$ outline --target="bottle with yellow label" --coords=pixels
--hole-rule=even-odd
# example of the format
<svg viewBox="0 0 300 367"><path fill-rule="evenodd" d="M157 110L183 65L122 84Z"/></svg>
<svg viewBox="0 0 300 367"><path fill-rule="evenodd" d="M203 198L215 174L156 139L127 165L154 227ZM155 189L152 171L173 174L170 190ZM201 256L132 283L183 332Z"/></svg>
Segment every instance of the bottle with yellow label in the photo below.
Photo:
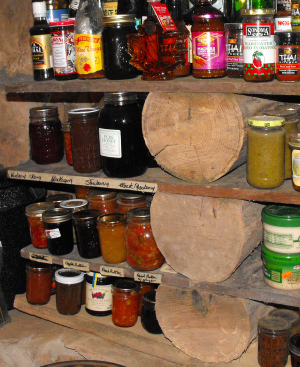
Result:
<svg viewBox="0 0 300 367"><path fill-rule="evenodd" d="M76 67L79 79L101 78L105 77L104 70L102 36L103 24L103 15L101 7L99 5L98 1L94 0L80 0L79 8L76 14L75 39Z"/></svg>

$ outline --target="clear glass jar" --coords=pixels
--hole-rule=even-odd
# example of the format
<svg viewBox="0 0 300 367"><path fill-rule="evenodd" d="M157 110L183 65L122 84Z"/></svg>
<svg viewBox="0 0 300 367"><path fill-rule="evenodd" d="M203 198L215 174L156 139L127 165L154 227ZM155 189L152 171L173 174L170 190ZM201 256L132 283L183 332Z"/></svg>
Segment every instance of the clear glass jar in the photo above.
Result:
<svg viewBox="0 0 300 367"><path fill-rule="evenodd" d="M101 166L100 161L100 151L98 129L98 120L99 110L95 108L80 108L71 110L68 113L71 130L72 151L73 157L73 166L75 171L81 173L92 173L100 170Z"/></svg>
<svg viewBox="0 0 300 367"><path fill-rule="evenodd" d="M274 19L275 9L251 9L253 10L244 9L241 10L243 17L243 38L244 78L246 81L255 82L261 82L272 81L275 77L276 72L275 63L275 51L274 28ZM266 32L261 32L262 29Z"/></svg>
<svg viewBox="0 0 300 367"><path fill-rule="evenodd" d="M300 325L299 324L300 320L300 316L298 312L292 310L286 309L274 309L268 314L271 316L279 317L287 321L291 324L292 327L291 332L291 337L296 334L299 333L300 329Z"/></svg>
<svg viewBox="0 0 300 367"><path fill-rule="evenodd" d="M30 109L29 137L30 141L31 155L31 159L38 164L50 164L60 162L64 156L63 137L61 129L62 128L58 113L58 108L53 106L46 106L44 107L36 107Z"/></svg>
<svg viewBox="0 0 300 367"><path fill-rule="evenodd" d="M98 230L100 242L102 256L104 261L111 264L116 264L125 261L126 257L125 237L124 237L126 226L126 216L123 214L114 213L116 214L110 214L104 215L98 218Z"/></svg>
<svg viewBox="0 0 300 367"><path fill-rule="evenodd" d="M112 319L113 323L117 326L124 327L130 327L135 325L137 321L139 309L139 295L140 291L139 289L139 285L133 281L120 279L114 282L112 286L113 301L112 308Z"/></svg>
<svg viewBox="0 0 300 367"><path fill-rule="evenodd" d="M72 149L71 136L70 129L70 125L68 122L64 122L62 125L62 129L64 141L64 147L66 155L67 162L69 165L73 165Z"/></svg>
<svg viewBox="0 0 300 367"><path fill-rule="evenodd" d="M250 127L247 132L247 180L250 185L257 188L266 189L274 188L279 186L284 182L285 176L285 169L284 165L285 159L285 131L283 127L284 123L284 118L273 116L255 116L248 119Z"/></svg>
<svg viewBox="0 0 300 367"><path fill-rule="evenodd" d="M271 316L267 316L259 320L258 325L258 362L261 367L268 367L272 366L281 367L285 367L287 363L288 357L288 351L289 341L291 333L291 324L287 321L277 317Z"/></svg>
<svg viewBox="0 0 300 367"><path fill-rule="evenodd" d="M290 139L289 144L292 154L291 161L292 159L292 177L293 187L296 191L300 191L300 133L295 133L290 135Z"/></svg>
<svg viewBox="0 0 300 367"><path fill-rule="evenodd" d="M162 331L157 319L156 314L155 308L156 300L156 291L152 291L145 294L144 293L143 299L142 310L141 319L141 323L144 329L148 332L152 334L162 334Z"/></svg>
<svg viewBox="0 0 300 367"><path fill-rule="evenodd" d="M225 23L226 52L226 68L227 76L233 78L239 78L243 77L244 73L243 52L243 32L242 23Z"/></svg>
<svg viewBox="0 0 300 367"><path fill-rule="evenodd" d="M44 224L42 220L42 215L45 210L53 209L55 207L54 203L48 202L42 202L29 205L25 208L25 212L28 221L32 245L37 248L47 248L47 241Z"/></svg>
<svg viewBox="0 0 300 367"><path fill-rule="evenodd" d="M157 246L152 231L150 220L150 208L136 208L130 210L127 214L127 218L128 222L125 234L126 254L126 260L132 268L145 271L157 269L161 267L164 262L164 258Z"/></svg>
<svg viewBox="0 0 300 367"><path fill-rule="evenodd" d="M117 211L117 193L113 191L95 190L91 190L89 193L88 202L89 200L89 208L99 210L102 215L107 214L116 213Z"/></svg>
<svg viewBox="0 0 300 367"><path fill-rule="evenodd" d="M144 194L130 193L128 193L122 192L118 194L117 199L117 203L118 207L117 209L118 213L127 214L128 211L135 208L148 206L147 199L146 201L146 197Z"/></svg>
<svg viewBox="0 0 300 367"><path fill-rule="evenodd" d="M50 299L51 294L52 276L52 269L48 264L29 262L26 267L26 298L28 303L33 304L43 305L48 303Z"/></svg>

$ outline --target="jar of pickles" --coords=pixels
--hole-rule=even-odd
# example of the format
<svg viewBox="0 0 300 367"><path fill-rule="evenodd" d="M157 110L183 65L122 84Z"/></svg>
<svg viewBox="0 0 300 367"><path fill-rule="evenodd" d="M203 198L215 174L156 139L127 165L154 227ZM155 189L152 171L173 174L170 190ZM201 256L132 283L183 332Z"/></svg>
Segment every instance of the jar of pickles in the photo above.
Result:
<svg viewBox="0 0 300 367"><path fill-rule="evenodd" d="M117 210L119 213L126 214L130 210L139 207L145 207L148 205L145 194L129 193L122 192L118 194L117 199L117 203L118 207Z"/></svg>
<svg viewBox="0 0 300 367"><path fill-rule="evenodd" d="M26 206L25 212L28 221L32 245L37 248L47 248L47 240L45 232L45 227L42 219L42 215L45 210L55 209L53 208L55 207L54 203L48 202L40 202L42 203L37 203Z"/></svg>
<svg viewBox="0 0 300 367"><path fill-rule="evenodd" d="M115 213L117 212L117 193L112 191L96 190L91 190L89 193L88 202L89 200L89 208L99 210L102 215L106 214Z"/></svg>
<svg viewBox="0 0 300 367"><path fill-rule="evenodd" d="M144 271L153 270L161 267L164 262L164 257L158 248L153 235L150 220L150 208L136 208L130 210L127 214L127 218L128 222L125 234L126 254L126 260L131 267L135 269Z"/></svg>
<svg viewBox="0 0 300 367"><path fill-rule="evenodd" d="M52 276L52 268L47 264L30 262L26 267L26 298L28 303L32 304L36 304L43 305L48 303L50 299L51 294Z"/></svg>
<svg viewBox="0 0 300 367"><path fill-rule="evenodd" d="M116 264L125 261L126 257L125 239L126 219L126 215L122 214L114 213L104 215L98 218L98 230L100 242L102 256L104 261L111 264Z"/></svg>
<svg viewBox="0 0 300 367"><path fill-rule="evenodd" d="M271 116L255 116L248 119L248 122L250 127L247 133L247 180L250 185L257 188L268 189L280 186L284 182L285 176L285 168L284 164L285 160L285 131L283 127L285 119L281 117Z"/></svg>
<svg viewBox="0 0 300 367"><path fill-rule="evenodd" d="M140 292L139 285L131 280L121 279L114 282L112 286L112 293L113 297L112 308L112 320L115 325L122 327L130 327L135 325L137 321L139 309L139 294Z"/></svg>

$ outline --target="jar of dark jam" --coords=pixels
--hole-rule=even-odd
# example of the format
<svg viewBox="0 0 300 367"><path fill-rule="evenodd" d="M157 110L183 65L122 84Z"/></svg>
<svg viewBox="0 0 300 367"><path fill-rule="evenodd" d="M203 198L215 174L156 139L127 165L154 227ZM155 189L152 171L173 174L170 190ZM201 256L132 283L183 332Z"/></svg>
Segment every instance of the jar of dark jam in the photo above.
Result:
<svg viewBox="0 0 300 367"><path fill-rule="evenodd" d="M51 294L52 276L52 268L47 264L31 262L26 265L26 298L28 303L32 304L36 304L43 305L48 303L50 299Z"/></svg>
<svg viewBox="0 0 300 367"><path fill-rule="evenodd" d="M148 203L144 194L134 193L130 193L122 192L118 194L117 199L118 208L117 209L118 213L127 214L128 211L135 208L148 206Z"/></svg>
<svg viewBox="0 0 300 367"><path fill-rule="evenodd" d="M82 302L82 290L84 278L84 273L76 270L70 269L60 269L55 272L56 292L56 306L57 310L60 314L67 315L72 315L76 314L80 311Z"/></svg>
<svg viewBox="0 0 300 367"><path fill-rule="evenodd" d="M58 108L53 106L46 106L42 107L30 108L29 138L30 139L31 159L38 164L50 164L60 162L64 155L63 137L61 129L62 128L58 113Z"/></svg>
<svg viewBox="0 0 300 367"><path fill-rule="evenodd" d="M99 110L95 108L80 108L71 110L68 112L70 127L71 125L71 135L73 159L73 167L76 172L83 173L90 173L99 171L101 167L100 162L99 131L98 130L98 120Z"/></svg>
<svg viewBox="0 0 300 367"><path fill-rule="evenodd" d="M143 314L142 313L143 298L146 293L153 291L156 289L156 284L144 282L140 282L139 284L140 286L140 293L139 310L139 315Z"/></svg>
<svg viewBox="0 0 300 367"><path fill-rule="evenodd" d="M105 78L113 80L126 79L135 78L139 73L137 69L129 63L131 58L128 52L127 38L127 34L131 34L137 32L135 27L136 23L134 14L127 14L125 15L119 15L105 16L103 17L104 27L102 35L104 58Z"/></svg>
<svg viewBox="0 0 300 367"><path fill-rule="evenodd" d="M143 136L141 119L142 117L142 109L137 102L137 94L130 92L117 92L115 93L104 93L104 99L105 105L100 114L99 121L99 126L101 163L103 171L108 177L124 178L141 175L147 170L148 153Z"/></svg>
<svg viewBox="0 0 300 367"><path fill-rule="evenodd" d="M110 277L104 276L99 273L90 272L85 275L86 285L86 299L85 306L87 313L88 313L94 316L106 316L112 314L112 283L116 280L115 277Z"/></svg>
<svg viewBox="0 0 300 367"><path fill-rule="evenodd" d="M83 258L89 259L96 258L101 256L101 252L98 232L97 225L97 218L101 215L100 211L87 209L74 213L72 217L73 223L75 230L77 246L79 255Z"/></svg>
<svg viewBox="0 0 300 367"><path fill-rule="evenodd" d="M64 255L68 254L72 252L74 247L73 235L72 218L72 211L68 209L60 208L56 208L51 210L47 210L43 213L42 217L44 224L46 233L48 248L50 254L55 255Z"/></svg>
<svg viewBox="0 0 300 367"><path fill-rule="evenodd" d="M161 328L158 322L156 315L155 307L156 301L156 291L152 291L145 294L144 294L143 298L142 309L141 319L141 323L144 329L148 332L152 334L161 334L162 332Z"/></svg>
<svg viewBox="0 0 300 367"><path fill-rule="evenodd" d="M225 23L226 52L226 66L227 76L233 78L239 78L243 77L244 73L243 52L243 28L242 23Z"/></svg>

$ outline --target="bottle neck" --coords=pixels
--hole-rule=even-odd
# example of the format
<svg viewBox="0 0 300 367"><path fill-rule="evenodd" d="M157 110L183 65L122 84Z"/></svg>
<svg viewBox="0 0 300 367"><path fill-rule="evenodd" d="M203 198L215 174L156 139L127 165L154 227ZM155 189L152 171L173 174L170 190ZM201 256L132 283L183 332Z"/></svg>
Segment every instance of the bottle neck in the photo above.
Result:
<svg viewBox="0 0 300 367"><path fill-rule="evenodd" d="M35 16L34 14L34 24L48 24L47 21L46 16L39 16L41 15Z"/></svg>

